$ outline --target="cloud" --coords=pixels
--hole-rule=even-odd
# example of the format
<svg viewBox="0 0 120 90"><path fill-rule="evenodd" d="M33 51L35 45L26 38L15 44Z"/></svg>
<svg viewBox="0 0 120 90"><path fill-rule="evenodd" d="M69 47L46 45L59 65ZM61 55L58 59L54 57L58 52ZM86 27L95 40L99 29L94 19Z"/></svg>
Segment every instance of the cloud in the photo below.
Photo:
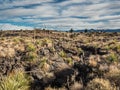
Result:
<svg viewBox="0 0 120 90"><path fill-rule="evenodd" d="M53 1L51 0L34 0L36 1L30 0L7 0L0 2L3 4L0 4L0 9L4 9L18 7L27 6L37 4L41 4Z"/></svg>
<svg viewBox="0 0 120 90"><path fill-rule="evenodd" d="M13 25L13 23L20 26L23 25L23 27L28 26L35 28L34 27L44 28L45 26L45 24L48 29L67 30L68 30L71 28L77 29L94 28L120 28L120 1L118 0L34 0L36 1L30 0L5 0L0 6L0 21L2 24L6 23L10 25Z"/></svg>
<svg viewBox="0 0 120 90"><path fill-rule="evenodd" d="M19 29L27 30L25 29L29 30L32 30L34 28L31 27L21 26L9 24L0 24L0 30L21 30Z"/></svg>
<svg viewBox="0 0 120 90"><path fill-rule="evenodd" d="M7 17L13 17L22 16L20 17L25 16L37 16L44 17L48 17L52 16L52 17L59 14L57 13L56 9L51 6L47 5L49 6L42 5L40 6L35 6L37 7L27 9L22 7L18 8L3 10L1 11L0 16Z"/></svg>

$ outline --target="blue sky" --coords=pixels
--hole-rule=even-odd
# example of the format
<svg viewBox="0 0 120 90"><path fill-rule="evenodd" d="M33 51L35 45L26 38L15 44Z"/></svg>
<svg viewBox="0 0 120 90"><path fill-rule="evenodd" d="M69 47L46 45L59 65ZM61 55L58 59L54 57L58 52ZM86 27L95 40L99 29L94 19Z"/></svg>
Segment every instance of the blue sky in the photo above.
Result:
<svg viewBox="0 0 120 90"><path fill-rule="evenodd" d="M54 30L70 30L70 28L72 28L76 30L81 29L86 29L84 28L91 29L91 28L98 29L116 29L120 28L120 0L0 0L0 29L5 30L24 29L43 28Z"/></svg>

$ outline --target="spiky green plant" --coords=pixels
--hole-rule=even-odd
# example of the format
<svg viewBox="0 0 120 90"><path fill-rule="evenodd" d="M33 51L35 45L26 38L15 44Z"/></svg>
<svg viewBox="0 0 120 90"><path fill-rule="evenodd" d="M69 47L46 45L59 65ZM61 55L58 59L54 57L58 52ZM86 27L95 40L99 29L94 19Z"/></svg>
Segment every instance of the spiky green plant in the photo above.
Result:
<svg viewBox="0 0 120 90"><path fill-rule="evenodd" d="M29 90L29 83L30 81L26 75L23 70L16 70L16 71L8 76L3 78L1 82L0 80L0 90Z"/></svg>
<svg viewBox="0 0 120 90"><path fill-rule="evenodd" d="M41 59L40 66L42 69L47 61L47 58L45 57L44 57Z"/></svg>
<svg viewBox="0 0 120 90"><path fill-rule="evenodd" d="M30 61L36 61L37 57L38 57L36 52L28 52L26 55L25 60Z"/></svg>
<svg viewBox="0 0 120 90"><path fill-rule="evenodd" d="M72 58L65 58L65 60L69 65L73 65L73 61Z"/></svg>
<svg viewBox="0 0 120 90"><path fill-rule="evenodd" d="M59 52L59 55L62 57L66 57L66 54L63 50Z"/></svg>
<svg viewBox="0 0 120 90"><path fill-rule="evenodd" d="M118 62L118 58L117 54L113 53L112 53L106 58L111 62Z"/></svg>
<svg viewBox="0 0 120 90"><path fill-rule="evenodd" d="M26 49L26 50L30 52L31 50L31 52L35 52L36 48L34 44L30 43L28 43Z"/></svg>

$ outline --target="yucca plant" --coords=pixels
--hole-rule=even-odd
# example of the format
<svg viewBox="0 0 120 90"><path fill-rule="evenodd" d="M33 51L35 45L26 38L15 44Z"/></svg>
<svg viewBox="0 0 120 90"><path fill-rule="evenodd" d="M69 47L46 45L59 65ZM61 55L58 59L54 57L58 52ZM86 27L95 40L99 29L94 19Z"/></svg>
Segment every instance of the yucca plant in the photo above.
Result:
<svg viewBox="0 0 120 90"><path fill-rule="evenodd" d="M13 73L12 73L8 76L3 78L1 82L0 83L0 90L29 90L29 83L30 81L26 75L23 70L17 70Z"/></svg>
<svg viewBox="0 0 120 90"><path fill-rule="evenodd" d="M31 52L35 52L36 50L36 48L34 44L32 43L28 43L26 49L26 50L30 52L31 50Z"/></svg>

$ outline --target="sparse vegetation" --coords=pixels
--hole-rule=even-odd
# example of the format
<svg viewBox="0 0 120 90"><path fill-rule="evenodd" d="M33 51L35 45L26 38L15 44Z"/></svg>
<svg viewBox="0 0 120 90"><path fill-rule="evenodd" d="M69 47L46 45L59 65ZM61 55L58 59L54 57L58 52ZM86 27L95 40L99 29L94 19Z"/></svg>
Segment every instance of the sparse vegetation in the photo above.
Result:
<svg viewBox="0 0 120 90"><path fill-rule="evenodd" d="M69 65L73 65L73 61L72 58L65 58L65 60Z"/></svg>
<svg viewBox="0 0 120 90"><path fill-rule="evenodd" d="M26 47L26 49L28 52L32 51L30 52L34 52L36 49L34 44L30 43L28 43Z"/></svg>
<svg viewBox="0 0 120 90"><path fill-rule="evenodd" d="M0 90L119 90L120 88L120 40L119 42L120 37L120 33L110 33L90 32L86 33L82 32L83 33L71 32L73 33L67 32L60 32L45 30L36 30L35 32L31 30L30 31L24 30L21 31L23 32L19 31L4 31L4 33L0 39ZM34 33L34 38L33 36Z"/></svg>
<svg viewBox="0 0 120 90"><path fill-rule="evenodd" d="M66 57L66 54L63 50L59 52L59 55L62 57Z"/></svg>
<svg viewBox="0 0 120 90"><path fill-rule="evenodd" d="M26 56L25 60L32 62L36 61L37 57L38 57L36 53L34 52L29 52L25 54L27 55Z"/></svg>
<svg viewBox="0 0 120 90"><path fill-rule="evenodd" d="M106 75L105 75L108 80L118 88L118 90L120 89L120 82L119 84L120 80L120 70L116 68L111 69Z"/></svg>
<svg viewBox="0 0 120 90"><path fill-rule="evenodd" d="M117 54L113 53L112 53L107 57L108 61L113 62L118 62L118 58Z"/></svg>
<svg viewBox="0 0 120 90"><path fill-rule="evenodd" d="M15 71L6 77L3 78L0 82L0 90L29 90L30 85L29 87L30 81L30 80L23 70L17 70Z"/></svg>
<svg viewBox="0 0 120 90"><path fill-rule="evenodd" d="M44 68L47 61L47 58L45 57L43 57L40 62L40 67L43 68Z"/></svg>
<svg viewBox="0 0 120 90"><path fill-rule="evenodd" d="M114 87L110 84L109 80L107 80L100 78L96 78L94 79L88 83L87 88L86 86L85 90L116 90L116 87Z"/></svg>

